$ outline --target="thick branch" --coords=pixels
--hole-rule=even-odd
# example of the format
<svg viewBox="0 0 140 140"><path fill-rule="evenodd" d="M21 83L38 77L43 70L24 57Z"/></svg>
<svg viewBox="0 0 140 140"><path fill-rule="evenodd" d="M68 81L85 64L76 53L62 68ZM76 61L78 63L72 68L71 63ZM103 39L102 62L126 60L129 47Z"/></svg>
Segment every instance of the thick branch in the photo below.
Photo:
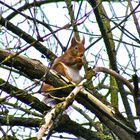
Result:
<svg viewBox="0 0 140 140"><path fill-rule="evenodd" d="M1 125L12 126L17 126L32 127L39 127L39 123L40 124L42 119L34 118L30 118L18 117L14 117L10 115L8 116L9 120L7 120L7 116L0 116L0 123Z"/></svg>
<svg viewBox="0 0 140 140"><path fill-rule="evenodd" d="M11 65L17 69L21 70L25 73L30 77L34 78L41 79L47 70L45 81L46 82L54 86L54 87L58 87L67 85L60 76L58 76L51 70L49 71L47 67L43 66L42 64L37 62L38 61L28 59L22 56L17 56L12 62L9 60L4 63L5 64L9 66L11 66ZM113 117L113 115L111 116L100 107L97 103L92 100L92 97L95 98L90 92L85 90L85 92L82 92L77 96L76 100L83 105L88 109L95 113L99 118L101 120L106 124L106 126L110 128L111 126L112 131L118 135L119 135L119 130L120 128L120 131L124 131L127 135L133 135L135 132L128 127L127 127L124 125L123 125ZM0 50L0 61L3 61L10 53L7 51ZM68 95L72 90L72 88L67 88L65 89L61 89L61 93L65 95ZM111 118L107 120L111 122L110 123L106 123L106 121L102 118L106 117L104 118ZM118 132L115 131L116 125L119 129L118 128ZM99 102L101 103L102 102L98 100L98 102ZM111 124L112 126L109 125ZM18 63L18 67L17 65Z"/></svg>
<svg viewBox="0 0 140 140"><path fill-rule="evenodd" d="M131 83L126 79L116 72L111 69L110 69L103 67L96 67L94 68L95 72L101 72L109 74L112 76L113 76L118 80L125 84L129 89L132 93L134 90L133 84L132 86Z"/></svg>
<svg viewBox="0 0 140 140"><path fill-rule="evenodd" d="M100 0L88 0L92 7L93 7L96 18L97 21L102 35L104 40L105 45L107 50L107 52L109 59L110 65L113 70L117 72L119 72L118 67L117 69L116 56L115 45L113 41L113 37L112 32L108 32L110 29L110 23L107 17L108 17L102 4ZM123 85L120 81L117 80L118 87L120 91L123 102L126 112L127 115L129 120L130 120L130 122L134 128L135 129L136 129L132 113L129 103L127 99L127 95L126 97L125 92Z"/></svg>
<svg viewBox="0 0 140 140"><path fill-rule="evenodd" d="M46 73L46 76L45 81L50 84L54 86L54 87L65 86L66 84L64 81L62 85L62 81L58 81L59 77L51 70L50 70L41 63L41 62L33 60L27 59L26 57L20 56L16 56L18 57L14 57L12 60L8 60L3 63L9 66L12 64L13 67L19 70L20 70L27 75L32 78L41 79ZM113 116L111 109L110 109L100 101L92 96L91 96L90 95L90 93L85 91L85 94L83 91L83 95L84 94L87 96L90 96L90 97L86 97L88 98L102 109L108 114L111 116ZM14 53L8 53L8 51L0 49L0 61L6 60L6 59L9 55L10 54L11 57L12 55L13 57ZM65 93L69 93L71 92L71 89L63 89ZM48 77L50 78L47 78Z"/></svg>
<svg viewBox="0 0 140 140"><path fill-rule="evenodd" d="M12 97L15 97L16 98L22 102L30 106L38 111L42 113L45 113L43 112L50 109L50 107L49 107L42 102L38 99L35 97L34 97L27 93L23 90L16 88L18 87L13 86L7 82L3 80L0 78L0 89L4 91Z"/></svg>
<svg viewBox="0 0 140 140"><path fill-rule="evenodd" d="M63 114L62 118L59 123L58 127L56 129L57 132L64 132L75 135L76 136L80 136L88 140L88 139L97 140L104 140L104 138L98 134L96 133L98 132L94 132L88 129L84 128L79 124L71 120L68 116L64 115ZM0 116L0 124L3 125L12 126L16 126L33 127L39 127L40 123L41 125L42 119L35 118L31 118L19 117L8 116L9 120L7 122L7 115L6 117L4 116Z"/></svg>

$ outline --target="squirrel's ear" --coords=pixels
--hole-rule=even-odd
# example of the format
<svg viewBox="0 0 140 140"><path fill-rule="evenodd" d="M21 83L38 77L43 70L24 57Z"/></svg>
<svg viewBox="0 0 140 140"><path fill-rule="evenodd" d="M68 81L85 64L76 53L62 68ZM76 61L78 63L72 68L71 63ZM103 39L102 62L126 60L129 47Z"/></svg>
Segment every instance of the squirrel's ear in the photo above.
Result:
<svg viewBox="0 0 140 140"><path fill-rule="evenodd" d="M84 46L85 43L85 37L83 35L83 40L81 42Z"/></svg>
<svg viewBox="0 0 140 140"><path fill-rule="evenodd" d="M74 35L71 41L71 45L72 47L76 45L77 43L76 37Z"/></svg>

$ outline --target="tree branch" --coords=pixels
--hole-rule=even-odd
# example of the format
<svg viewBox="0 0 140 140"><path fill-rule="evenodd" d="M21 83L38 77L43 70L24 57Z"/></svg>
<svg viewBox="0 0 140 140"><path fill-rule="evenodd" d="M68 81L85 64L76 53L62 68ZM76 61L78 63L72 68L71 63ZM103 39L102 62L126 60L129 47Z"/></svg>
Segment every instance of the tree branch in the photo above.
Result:
<svg viewBox="0 0 140 140"><path fill-rule="evenodd" d="M80 136L88 140L90 139L95 140L93 139L98 140L105 140L104 137L100 136L97 132L92 131L83 127L79 124L71 120L67 115L63 115L59 123L57 128L56 129L57 132L64 132L75 135L76 136ZM14 117L9 115L8 118L9 118L7 122L7 116L0 116L0 123L1 125L12 126L16 126L33 127L37 127L37 129L42 122L42 119L34 118L17 117ZM105 135L106 139L107 140L111 140L106 136Z"/></svg>
<svg viewBox="0 0 140 140"><path fill-rule="evenodd" d="M49 60L54 60L56 57L56 55L54 54L48 49L44 46L37 40L35 39L31 36L16 26L10 22L6 19L1 16L0 19L0 24L12 32L17 35L28 43L41 53L45 55Z"/></svg>
<svg viewBox="0 0 140 140"><path fill-rule="evenodd" d="M79 96L76 97L76 99L79 103L83 105L92 112L94 112L98 117L101 120L106 124L106 126L110 128L111 126L111 130L118 135L119 135L119 131L125 131L126 134L130 136L135 134L135 131L134 131L130 128L124 125L118 121L113 117L115 117L111 109L106 106L99 100L95 97L93 96L95 95L86 90L85 90L81 92L80 92ZM21 70L25 73L30 77L38 79L41 79L45 74L46 72L46 76L44 81L49 84L50 84L55 87L66 86L66 81L69 83L70 82L66 80L66 77L65 80L61 77L63 76L58 76L54 71L50 70L37 61L28 59L22 56L18 56L12 60L8 60L3 64L10 66L12 65L15 68ZM0 49L0 61L2 61L9 55L14 55L14 54L7 51L2 51L4 50ZM65 89L61 89L61 94L63 94L67 96L72 90L72 88L67 88ZM119 128L120 128L116 133L116 126ZM106 110L104 112L104 105L106 109L109 108L108 109L108 111ZM109 121L107 124L106 120L107 119L108 119L107 121ZM120 135L122 134L121 132ZM58 92L60 92L59 90ZM99 106L100 105L102 106Z"/></svg>
<svg viewBox="0 0 140 140"><path fill-rule="evenodd" d="M98 23L101 33L103 37L107 52L109 59L111 69L112 69L117 72L119 72L116 61L116 56L115 45L113 41L113 39L112 32L108 32L110 29L110 23L108 19L108 17L102 4L100 0L88 0L92 7L96 17L96 19ZM130 120L130 122L134 129L136 129L133 116L132 114L132 110L131 110L126 94L125 96L125 91L123 85L120 81L116 80L118 87L121 94L121 95L126 112L127 115L129 120Z"/></svg>

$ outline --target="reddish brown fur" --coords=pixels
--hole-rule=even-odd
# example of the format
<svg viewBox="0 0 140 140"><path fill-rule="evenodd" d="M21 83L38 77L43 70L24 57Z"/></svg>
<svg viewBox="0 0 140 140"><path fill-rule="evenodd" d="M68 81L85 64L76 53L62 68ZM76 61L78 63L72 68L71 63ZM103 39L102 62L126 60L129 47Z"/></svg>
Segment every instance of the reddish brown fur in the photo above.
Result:
<svg viewBox="0 0 140 140"><path fill-rule="evenodd" d="M77 82L78 83L81 77L79 74L79 70L80 70L84 63L83 57L84 55L85 49L84 47L85 41L84 37L83 40L80 42L78 42L74 36L71 41L71 44L68 50L66 50L66 52L61 56L55 59L55 60L51 68L60 74L64 76L71 81ZM47 91L48 89L53 88L53 87L47 84L43 83L41 90L43 92ZM74 79L73 75L78 77L80 78ZM46 98L50 98L48 97L46 96ZM68 74L70 73L71 75Z"/></svg>
<svg viewBox="0 0 140 140"><path fill-rule="evenodd" d="M74 36L72 39L70 48L61 56L59 57L55 60L53 65L52 66L52 70L55 66L56 64L58 67L59 62L61 62L68 66L72 67L73 69L80 70L82 66L84 63L83 57L84 55L85 50L84 46L85 40L84 38L81 42L77 42L76 38Z"/></svg>

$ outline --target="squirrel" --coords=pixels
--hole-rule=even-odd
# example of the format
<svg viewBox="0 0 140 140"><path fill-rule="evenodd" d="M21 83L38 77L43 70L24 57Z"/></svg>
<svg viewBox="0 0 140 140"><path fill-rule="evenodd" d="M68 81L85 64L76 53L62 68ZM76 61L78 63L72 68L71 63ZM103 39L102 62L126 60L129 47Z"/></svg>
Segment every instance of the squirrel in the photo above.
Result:
<svg viewBox="0 0 140 140"><path fill-rule="evenodd" d="M70 81L74 82L75 83L79 83L82 79L81 75L79 73L80 70L84 64L85 63L83 58L85 50L85 46L84 48L85 42L85 38L80 42L78 42L74 36L71 41L71 45L70 46L64 53L64 54L59 57L55 59L51 67L51 69L55 70L58 73L64 76ZM58 96L55 93L55 91L52 91L47 94L46 92L45 94L42 92L48 91L46 90L50 89L54 87L45 83L43 83L41 88L41 92L45 95L44 102L45 103L49 106L53 106L58 102L54 101L55 99L51 96Z"/></svg>

